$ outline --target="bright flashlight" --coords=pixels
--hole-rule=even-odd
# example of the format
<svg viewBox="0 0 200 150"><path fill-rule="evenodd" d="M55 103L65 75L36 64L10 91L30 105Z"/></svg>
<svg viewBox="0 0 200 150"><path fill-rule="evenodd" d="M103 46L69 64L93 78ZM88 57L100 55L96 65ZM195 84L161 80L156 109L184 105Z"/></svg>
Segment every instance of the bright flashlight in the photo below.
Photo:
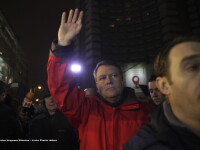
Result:
<svg viewBox="0 0 200 150"><path fill-rule="evenodd" d="M72 66L71 64L71 71L75 73L77 73L81 72L81 65L77 64L73 64Z"/></svg>

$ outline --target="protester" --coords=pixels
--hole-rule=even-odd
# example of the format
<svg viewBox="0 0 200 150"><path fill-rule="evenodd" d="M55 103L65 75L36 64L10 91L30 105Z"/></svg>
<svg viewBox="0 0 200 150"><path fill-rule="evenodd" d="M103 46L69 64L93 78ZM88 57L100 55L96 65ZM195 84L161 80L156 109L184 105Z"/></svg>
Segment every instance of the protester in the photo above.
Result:
<svg viewBox="0 0 200 150"><path fill-rule="evenodd" d="M1 143L1 150L8 150L6 149L13 150L19 148L21 148L19 144L17 143L12 143L6 142L7 140L11 140L13 139L18 140L16 139L22 138L23 132L22 127L20 123L19 119L15 112L10 105L8 105L5 101L5 100L7 96L7 86L4 82L0 81L0 139L6 141Z"/></svg>
<svg viewBox="0 0 200 150"><path fill-rule="evenodd" d="M164 95L161 93L156 84L156 76L155 75L151 75L151 77L148 83L149 92L152 100L153 100L154 104L156 105L160 105L164 100Z"/></svg>
<svg viewBox="0 0 200 150"><path fill-rule="evenodd" d="M156 80L159 90L167 96L167 100L163 102L163 104L156 108L154 112L151 115L151 124L147 125L144 125L137 135L132 138L127 144L124 144L124 150L156 150L154 149L163 150L200 150L200 82L200 37L185 36L181 36L172 41L166 48L161 51L157 57L155 64L156 75L158 76Z"/></svg>
<svg viewBox="0 0 200 150"><path fill-rule="evenodd" d="M64 146L66 149L73 150L77 150L79 149L78 136L77 132L72 126L63 114L58 110L56 105L53 100L49 92L48 92L43 96L44 102L45 110L37 116L31 121L29 131L29 135L30 139L35 139L40 141L36 142L32 141L31 144L30 150L55 150L62 149ZM39 140L47 140L49 141L44 142ZM50 141L53 140L55 141Z"/></svg>
<svg viewBox="0 0 200 150"><path fill-rule="evenodd" d="M72 58L73 50L70 45L75 36L79 33L82 26L82 22L83 12L76 9L75 12L71 9L67 20L66 22L66 12L63 13L60 27L58 33L58 42L54 42L51 49L49 59L47 70L48 70L48 83L51 94L58 107L71 122L79 131L80 147L81 150L122 150L122 144L129 140L131 136L138 132L141 125L150 122L147 115L152 108L151 106L146 103L137 100L132 90L124 89L123 80L123 76L121 68L114 62L110 61L102 61L98 63L94 71L94 76L98 92L97 96L90 96L86 97L84 91L78 88L75 84L69 69L70 60L67 58Z"/></svg>
<svg viewBox="0 0 200 150"><path fill-rule="evenodd" d="M29 129L29 124L32 118L29 117L28 112L25 112L22 106L19 106L18 109L17 114L20 120L22 126L23 132L23 138L27 138L28 133Z"/></svg>

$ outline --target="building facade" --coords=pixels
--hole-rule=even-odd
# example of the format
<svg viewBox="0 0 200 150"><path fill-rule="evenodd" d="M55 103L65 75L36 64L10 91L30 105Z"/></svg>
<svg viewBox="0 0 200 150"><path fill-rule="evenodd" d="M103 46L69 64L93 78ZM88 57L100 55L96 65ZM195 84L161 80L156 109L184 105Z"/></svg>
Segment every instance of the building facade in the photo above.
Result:
<svg viewBox="0 0 200 150"><path fill-rule="evenodd" d="M79 55L83 57L85 63L91 71L88 72L92 74L92 69L99 60L106 59L111 59L117 62L126 68L131 63L136 64L141 63L152 64L155 56L162 46L175 37L176 35L188 33L200 34L200 0L126 0L76 0L76 6L84 11L83 30L77 39L76 48Z"/></svg>
<svg viewBox="0 0 200 150"><path fill-rule="evenodd" d="M27 74L27 64L25 60L24 52L11 28L8 23L2 12L0 10L0 80L1 80L8 84L11 83L16 82L21 83L25 85L27 84L28 77Z"/></svg>

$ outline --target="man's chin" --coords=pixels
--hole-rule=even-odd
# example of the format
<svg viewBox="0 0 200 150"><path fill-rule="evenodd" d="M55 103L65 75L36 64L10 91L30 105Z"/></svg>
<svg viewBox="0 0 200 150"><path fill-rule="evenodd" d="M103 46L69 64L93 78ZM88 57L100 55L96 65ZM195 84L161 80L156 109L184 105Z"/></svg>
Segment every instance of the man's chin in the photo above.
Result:
<svg viewBox="0 0 200 150"><path fill-rule="evenodd" d="M114 93L111 93L107 94L103 97L109 98L113 98L118 97L118 94Z"/></svg>
<svg viewBox="0 0 200 150"><path fill-rule="evenodd" d="M162 102L159 100L155 100L153 101L157 104L160 104Z"/></svg>

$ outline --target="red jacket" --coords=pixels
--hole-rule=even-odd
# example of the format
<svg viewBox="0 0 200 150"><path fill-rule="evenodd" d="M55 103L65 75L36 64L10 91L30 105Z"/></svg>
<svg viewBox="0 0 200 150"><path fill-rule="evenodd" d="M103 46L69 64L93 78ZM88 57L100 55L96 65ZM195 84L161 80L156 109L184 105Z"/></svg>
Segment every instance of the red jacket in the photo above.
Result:
<svg viewBox="0 0 200 150"><path fill-rule="evenodd" d="M109 105L98 96L86 97L84 91L75 86L72 78L69 72L69 68L67 63L67 59L53 56L50 56L49 58L47 70L48 70L48 84L50 92L58 107L71 122L79 131L80 147L81 150L122 150L122 144L126 143L139 129L141 125L149 122L147 115L152 108L151 106L146 103L141 102L137 101L132 98L128 97L124 98L123 103L117 107L113 107Z"/></svg>

